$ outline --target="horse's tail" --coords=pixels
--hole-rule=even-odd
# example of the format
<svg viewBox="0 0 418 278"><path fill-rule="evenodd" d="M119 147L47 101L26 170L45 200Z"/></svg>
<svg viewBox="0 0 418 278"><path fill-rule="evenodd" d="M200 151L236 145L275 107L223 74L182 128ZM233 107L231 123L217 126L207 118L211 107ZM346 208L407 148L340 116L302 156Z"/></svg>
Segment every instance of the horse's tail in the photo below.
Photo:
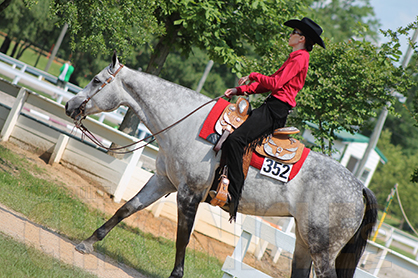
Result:
<svg viewBox="0 0 418 278"><path fill-rule="evenodd" d="M341 251L336 260L336 270L338 278L352 278L354 274L359 261L365 249L368 239L371 235L373 228L377 221L377 202L376 198L371 190L365 187L363 189L363 195L365 199L366 203L366 207L364 216L361 225L348 243L344 247Z"/></svg>

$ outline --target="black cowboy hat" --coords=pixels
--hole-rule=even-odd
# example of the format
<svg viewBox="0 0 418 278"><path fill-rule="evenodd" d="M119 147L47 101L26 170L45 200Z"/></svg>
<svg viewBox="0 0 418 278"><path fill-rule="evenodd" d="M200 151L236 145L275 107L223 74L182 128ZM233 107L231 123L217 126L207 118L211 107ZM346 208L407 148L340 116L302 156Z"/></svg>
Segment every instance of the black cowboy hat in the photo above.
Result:
<svg viewBox="0 0 418 278"><path fill-rule="evenodd" d="M316 23L312 20L306 17L305 17L301 20L293 19L285 22L284 25L289 27L296 28L302 31L304 35L305 35L310 38L316 43L325 49L325 45L321 37L320 36L322 33L322 28Z"/></svg>

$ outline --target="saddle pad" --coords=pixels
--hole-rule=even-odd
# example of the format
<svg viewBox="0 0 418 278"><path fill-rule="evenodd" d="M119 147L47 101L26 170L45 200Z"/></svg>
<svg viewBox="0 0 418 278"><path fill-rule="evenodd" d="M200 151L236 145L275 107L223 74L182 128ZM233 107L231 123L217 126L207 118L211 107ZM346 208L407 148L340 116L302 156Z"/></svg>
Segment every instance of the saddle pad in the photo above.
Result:
<svg viewBox="0 0 418 278"><path fill-rule="evenodd" d="M288 180L289 181L293 179L298 173L310 151L310 149L305 147L303 150L301 157L293 166L289 175ZM264 157L260 155L255 152L253 152L250 165L260 170L261 170L262 167L264 162L265 157Z"/></svg>
<svg viewBox="0 0 418 278"><path fill-rule="evenodd" d="M213 136L219 138L220 136L216 133L215 129L215 125L224 110L224 109L231 103L221 98L215 103L215 105L209 113L205 121L199 134L199 138L200 137L214 144L217 143L213 141ZM310 151L310 149L305 147L301 156L300 160L293 165L291 172L289 176L289 181L296 176ZM261 170L264 161L264 157L260 155L255 152L253 152L250 164L253 167Z"/></svg>
<svg viewBox="0 0 418 278"><path fill-rule="evenodd" d="M200 137L210 142L215 144L217 142L211 142L213 141L207 139L209 138L215 134L217 134L215 130L215 125L224 110L230 103L224 99L220 98L215 104L214 106L208 115L205 121L199 134L199 138Z"/></svg>

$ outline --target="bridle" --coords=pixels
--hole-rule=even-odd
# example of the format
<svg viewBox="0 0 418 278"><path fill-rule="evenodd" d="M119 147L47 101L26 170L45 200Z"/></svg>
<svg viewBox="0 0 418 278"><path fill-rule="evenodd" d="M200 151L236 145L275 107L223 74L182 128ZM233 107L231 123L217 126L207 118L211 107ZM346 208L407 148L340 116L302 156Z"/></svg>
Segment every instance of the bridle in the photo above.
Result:
<svg viewBox="0 0 418 278"><path fill-rule="evenodd" d="M94 143L100 147L108 151L119 154L124 154L132 152L145 147L150 144L156 140L155 136L171 128L187 118L208 104L221 98L222 96L212 99L197 108L179 120L160 131L156 133L150 135L138 141L121 147L117 147L111 148L104 146L82 123L86 116L83 116L86 104L98 93L107 85L112 82L120 71L124 66L122 63L119 67L114 73L111 73L111 75L96 91L82 102L79 107L79 114L75 118L74 123L76 128L80 129L82 135L87 137ZM126 151L122 151L120 150L125 149L150 139L150 138L154 138L142 146L137 147L132 150ZM110 74L110 67L108 70Z"/></svg>
<svg viewBox="0 0 418 278"><path fill-rule="evenodd" d="M120 64L119 68L113 73L110 72L110 67L108 68L108 72L111 73L110 77L91 95L82 102L78 108L80 112L75 118L77 118L80 116L80 122L81 124L81 119L83 119L81 116L82 115L84 114L85 107L88 102L98 93L107 85L113 81L116 76L124 66L123 64Z"/></svg>

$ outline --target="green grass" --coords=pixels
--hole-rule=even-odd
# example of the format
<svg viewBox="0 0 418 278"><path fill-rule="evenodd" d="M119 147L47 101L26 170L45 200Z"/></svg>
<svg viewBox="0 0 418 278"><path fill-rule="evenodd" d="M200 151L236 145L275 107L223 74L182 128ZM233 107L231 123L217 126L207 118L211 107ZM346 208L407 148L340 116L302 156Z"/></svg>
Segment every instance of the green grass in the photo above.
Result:
<svg viewBox="0 0 418 278"><path fill-rule="evenodd" d="M77 242L81 241L91 235L93 231L103 224L109 217L97 210L92 209L80 200L61 184L39 177L49 174L20 156L0 145L0 203L5 205L23 214L33 221L56 231ZM136 228L132 228L121 222L103 241L96 244L96 249L100 252L112 257L116 260L135 268L140 272L150 277L168 277L174 264L175 245L173 241L144 232ZM189 249L186 256L185 271L185 277L222 277L221 262L217 259L206 254Z"/></svg>
<svg viewBox="0 0 418 278"><path fill-rule="evenodd" d="M394 227L399 227L402 221L401 220L401 219L395 217L390 214L390 207L389 209L389 213L385 215L384 223L385 223ZM383 215L383 211L379 211L378 214L378 220L379 222Z"/></svg>
<svg viewBox="0 0 418 278"><path fill-rule="evenodd" d="M56 277L64 278L65 277L88 278L98 277L88 273L76 267L62 263L58 260L51 257L32 247L29 247L22 243L17 242L0 232L0 268L1 270L0 277L10 278L11 277L29 277L33 278Z"/></svg>
<svg viewBox="0 0 418 278"><path fill-rule="evenodd" d="M395 246L390 246L390 249L405 256L414 260L415 260L415 256L412 254L400 248L394 247ZM385 246L386 242L382 240L378 239L377 238L375 242L381 245Z"/></svg>
<svg viewBox="0 0 418 278"><path fill-rule="evenodd" d="M34 50L35 49L29 48L24 51L22 55L19 59L19 61L23 62L31 66L34 66L38 58L39 53ZM62 63L58 63L54 61L51 65L49 70L47 72L51 74L57 76L59 75L61 66L62 66ZM47 56L41 55L36 67L37 68L44 71L46 66L48 62ZM14 47L16 43L15 41L12 41L10 45L9 49L6 54L9 55L11 54ZM2 44L4 40L4 36L0 35L0 45Z"/></svg>

